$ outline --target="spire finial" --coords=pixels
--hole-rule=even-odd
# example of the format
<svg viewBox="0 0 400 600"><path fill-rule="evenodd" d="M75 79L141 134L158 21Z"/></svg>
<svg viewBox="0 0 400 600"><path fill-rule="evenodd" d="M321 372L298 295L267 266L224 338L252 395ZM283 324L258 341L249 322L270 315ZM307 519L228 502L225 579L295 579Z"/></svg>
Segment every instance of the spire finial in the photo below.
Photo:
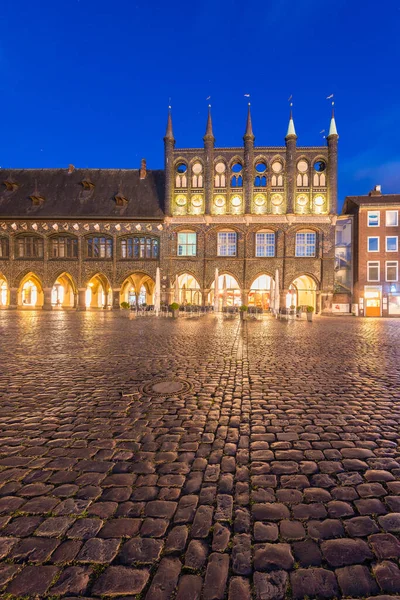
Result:
<svg viewBox="0 0 400 600"><path fill-rule="evenodd" d="M335 118L334 107L334 101L332 101L332 112L330 126L329 130L328 137L334 135L338 137L338 135Z"/></svg>
<svg viewBox="0 0 400 600"><path fill-rule="evenodd" d="M211 104L208 104L208 113L206 129L205 135L203 139L210 139L214 140L213 130L212 125L211 108Z"/></svg>
<svg viewBox="0 0 400 600"><path fill-rule="evenodd" d="M170 98L169 101L168 110L168 114L167 127L165 137L164 139L167 139L174 140L172 124L172 108Z"/></svg>
<svg viewBox="0 0 400 600"><path fill-rule="evenodd" d="M248 110L247 117L246 128L244 136L244 139L250 139L254 140L255 138L254 134L253 133L251 115L251 104L249 100L248 105Z"/></svg>
<svg viewBox="0 0 400 600"><path fill-rule="evenodd" d="M289 137L293 137L297 138L293 117L293 102L290 102L290 114L288 127L287 132L285 139ZM291 100L292 96L288 99Z"/></svg>

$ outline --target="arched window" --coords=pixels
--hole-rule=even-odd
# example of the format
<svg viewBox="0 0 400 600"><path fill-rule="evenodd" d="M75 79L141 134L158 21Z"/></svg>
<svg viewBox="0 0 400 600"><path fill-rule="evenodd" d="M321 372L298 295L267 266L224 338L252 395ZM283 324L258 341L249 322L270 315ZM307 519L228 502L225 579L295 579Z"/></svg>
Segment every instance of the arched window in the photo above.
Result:
<svg viewBox="0 0 400 600"><path fill-rule="evenodd" d="M203 165L199 162L195 162L192 166L192 188L202 188L203 186Z"/></svg>
<svg viewBox="0 0 400 600"><path fill-rule="evenodd" d="M91 236L86 238L86 258L103 259L111 259L113 254L113 242L112 238L107 237L103 236Z"/></svg>
<svg viewBox="0 0 400 600"><path fill-rule="evenodd" d="M196 256L196 245L197 247L196 240L197 236L195 232L191 231L186 231L182 232L178 232L178 241L177 256Z"/></svg>
<svg viewBox="0 0 400 600"><path fill-rule="evenodd" d="M296 233L296 248L295 253L297 257L312 257L316 256L316 232L307 230L303 230Z"/></svg>
<svg viewBox="0 0 400 600"><path fill-rule="evenodd" d="M134 236L130 237L122 238L120 242L121 258L124 259L132 259L136 260L143 259L157 259L159 256L159 239L151 236Z"/></svg>
<svg viewBox="0 0 400 600"><path fill-rule="evenodd" d="M74 259L78 258L78 239L74 237L70 236L58 236L50 239L50 258L52 259L65 258Z"/></svg>
<svg viewBox="0 0 400 600"><path fill-rule="evenodd" d="M267 172L267 165L264 161L260 161L256 163L255 167L256 175L254 181L254 186L257 187L266 187L267 183L267 178L266 180Z"/></svg>
<svg viewBox="0 0 400 600"><path fill-rule="evenodd" d="M242 174L243 168L241 164L237 162L237 163L233 164L231 168L231 187L242 187L243 185L243 176Z"/></svg>
<svg viewBox="0 0 400 600"><path fill-rule="evenodd" d="M314 163L314 168L313 183L314 187L325 187L326 185L326 173L325 175L326 168L326 164L324 160L318 160L318 161Z"/></svg>
<svg viewBox="0 0 400 600"><path fill-rule="evenodd" d="M15 239L15 255L17 259L30 258L36 258L43 259L44 255L44 241L42 237L31 235L25 235L19 236Z"/></svg>
<svg viewBox="0 0 400 600"><path fill-rule="evenodd" d="M222 188L226 187L226 165L224 162L220 161L216 163L215 167L214 182L214 186L217 188Z"/></svg>
<svg viewBox="0 0 400 600"><path fill-rule="evenodd" d="M237 252L237 236L236 232L232 231L219 231L218 234L218 256L236 256Z"/></svg>
<svg viewBox="0 0 400 600"><path fill-rule="evenodd" d="M177 164L176 169L175 182L176 188L187 188L187 166L185 163L181 162Z"/></svg>
<svg viewBox="0 0 400 600"><path fill-rule="evenodd" d="M275 233L272 231L260 231L255 234L256 240L256 248L255 257L275 257Z"/></svg>
<svg viewBox="0 0 400 600"><path fill-rule="evenodd" d="M8 238L4 237L0 237L0 259L9 258L9 242Z"/></svg>

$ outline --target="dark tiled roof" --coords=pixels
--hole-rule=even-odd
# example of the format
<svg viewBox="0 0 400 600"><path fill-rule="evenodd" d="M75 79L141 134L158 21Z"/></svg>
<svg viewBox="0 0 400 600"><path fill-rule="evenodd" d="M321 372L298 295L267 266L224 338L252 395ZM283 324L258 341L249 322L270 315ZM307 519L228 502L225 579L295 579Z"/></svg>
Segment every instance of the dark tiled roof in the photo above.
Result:
<svg viewBox="0 0 400 600"><path fill-rule="evenodd" d="M140 180L140 170L99 169L75 169L70 172L66 169L0 169L0 217L68 218L93 217L102 218L164 218L164 171L160 170L147 171L146 178ZM115 196L125 197L129 201L117 204Z"/></svg>
<svg viewBox="0 0 400 600"><path fill-rule="evenodd" d="M358 206L366 205L375 206L382 206L389 205L400 204L400 194L370 194L372 195L354 196L346 196L344 204L342 214L346 214L347 211L351 210L351 207Z"/></svg>

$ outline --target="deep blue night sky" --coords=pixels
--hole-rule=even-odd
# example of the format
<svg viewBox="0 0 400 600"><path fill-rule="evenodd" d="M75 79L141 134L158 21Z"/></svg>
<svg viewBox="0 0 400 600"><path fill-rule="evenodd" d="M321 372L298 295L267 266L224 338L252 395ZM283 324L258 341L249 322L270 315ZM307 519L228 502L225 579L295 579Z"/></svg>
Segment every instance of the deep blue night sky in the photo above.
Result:
<svg viewBox="0 0 400 600"><path fill-rule="evenodd" d="M374 184L381 183L384 193L400 191L400 113L398 108L400 88L400 47L398 36L400 25L400 1L348 0L321 1L311 0L188 1L134 0L2 0L0 7L0 51L2 122L0 148L0 167L67 167L70 162L77 167L138 168L144 156L150 169L163 167L163 141L169 96L172 100L174 132L178 147L202 146L208 100L210 95L217 146L241 146L245 125L247 93L251 94L253 125L257 145L283 145L288 119L288 97L293 94L295 122L299 145L318 145L325 142L320 131L329 127L330 101L325 98L334 92L340 151L340 205L345 195L367 193Z"/></svg>

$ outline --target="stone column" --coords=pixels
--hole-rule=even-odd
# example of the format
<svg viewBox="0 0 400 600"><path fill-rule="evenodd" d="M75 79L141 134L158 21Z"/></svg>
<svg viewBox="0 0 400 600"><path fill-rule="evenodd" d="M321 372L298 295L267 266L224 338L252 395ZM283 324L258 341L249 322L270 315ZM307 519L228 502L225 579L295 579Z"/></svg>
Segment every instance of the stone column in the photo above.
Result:
<svg viewBox="0 0 400 600"><path fill-rule="evenodd" d="M10 288L9 291L9 303L8 308L11 309L17 309L18 305L18 288Z"/></svg>
<svg viewBox="0 0 400 600"><path fill-rule="evenodd" d="M288 134L285 139L286 149L286 173L285 177L287 205L286 211L289 215L294 213L295 201L296 177L296 144L297 136L294 134Z"/></svg>
<svg viewBox="0 0 400 600"><path fill-rule="evenodd" d="M78 296L77 309L83 311L87 310L86 309L86 289L88 288L82 288L78 289Z"/></svg>
<svg viewBox="0 0 400 600"><path fill-rule="evenodd" d="M45 288L43 289L44 301L43 306L43 310L51 310L53 309L51 301L52 292L52 288Z"/></svg>
<svg viewBox="0 0 400 600"><path fill-rule="evenodd" d="M121 288L113 288L110 293L111 297L111 304L108 306L116 310L120 309L120 296Z"/></svg>

